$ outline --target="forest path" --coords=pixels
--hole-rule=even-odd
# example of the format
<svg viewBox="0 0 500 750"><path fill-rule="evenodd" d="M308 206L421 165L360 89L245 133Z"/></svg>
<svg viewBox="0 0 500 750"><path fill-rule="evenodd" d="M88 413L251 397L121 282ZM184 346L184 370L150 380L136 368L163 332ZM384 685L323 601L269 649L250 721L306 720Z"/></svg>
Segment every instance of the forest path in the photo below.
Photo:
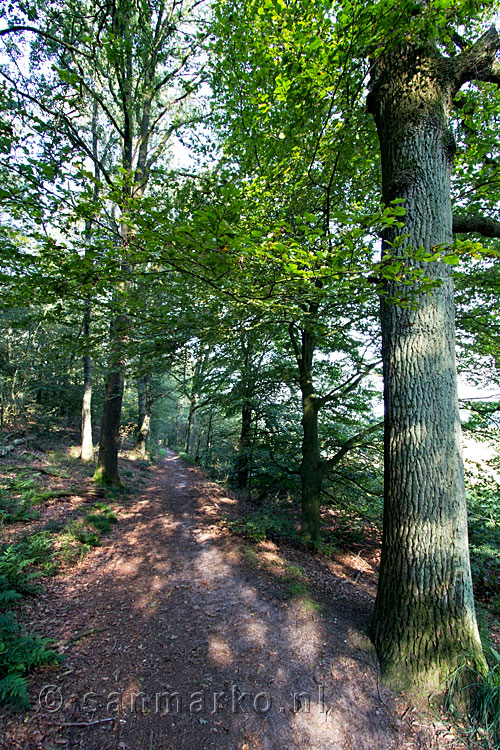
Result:
<svg viewBox="0 0 500 750"><path fill-rule="evenodd" d="M119 523L97 548L67 574L49 582L45 596L35 603L35 621L48 623L44 633L67 645L68 659L59 667L36 674L30 681L32 696L40 695L25 721L9 722L8 733L0 743L1 748L80 748L87 750L318 750L327 749L373 750L448 747L445 740L410 723L411 711L403 721L404 704L379 685L377 670L365 634L371 608L370 596L345 596L345 581L334 582L339 591L318 611L284 595L283 579L256 565L249 546L219 527L217 520L234 501L196 468L188 467L171 451L154 469L147 487L119 517Z"/></svg>

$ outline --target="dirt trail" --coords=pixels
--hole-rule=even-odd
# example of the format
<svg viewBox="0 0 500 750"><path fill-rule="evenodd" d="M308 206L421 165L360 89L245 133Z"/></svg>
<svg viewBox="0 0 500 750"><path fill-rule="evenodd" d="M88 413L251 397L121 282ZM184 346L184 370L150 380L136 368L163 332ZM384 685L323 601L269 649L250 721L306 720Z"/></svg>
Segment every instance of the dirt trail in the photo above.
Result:
<svg viewBox="0 0 500 750"><path fill-rule="evenodd" d="M125 512L103 546L89 554L70 574L48 583L46 596L34 603L33 621L48 623L43 633L67 644L68 659L58 669L47 669L30 679L32 696L40 695L24 723L9 713L4 719L0 748L81 748L85 750L290 750L418 748L449 747L446 741L401 719L405 706L379 685L376 667L364 635L372 607L369 595L332 597L322 611L310 611L297 599L286 600L280 580L252 565L244 544L219 528L215 521L233 501L198 471L183 464L172 452L154 470L153 478L139 500Z"/></svg>

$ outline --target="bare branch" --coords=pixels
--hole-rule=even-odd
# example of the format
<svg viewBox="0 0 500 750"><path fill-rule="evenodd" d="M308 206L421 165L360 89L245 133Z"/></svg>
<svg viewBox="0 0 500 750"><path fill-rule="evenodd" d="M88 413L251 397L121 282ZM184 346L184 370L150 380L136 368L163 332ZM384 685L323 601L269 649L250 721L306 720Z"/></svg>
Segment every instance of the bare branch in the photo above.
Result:
<svg viewBox="0 0 500 750"><path fill-rule="evenodd" d="M71 51L92 60L91 56L81 50L59 38L54 36L49 33L31 26L17 25L0 30L0 37L8 34L26 31L31 32L50 40L53 41Z"/></svg>

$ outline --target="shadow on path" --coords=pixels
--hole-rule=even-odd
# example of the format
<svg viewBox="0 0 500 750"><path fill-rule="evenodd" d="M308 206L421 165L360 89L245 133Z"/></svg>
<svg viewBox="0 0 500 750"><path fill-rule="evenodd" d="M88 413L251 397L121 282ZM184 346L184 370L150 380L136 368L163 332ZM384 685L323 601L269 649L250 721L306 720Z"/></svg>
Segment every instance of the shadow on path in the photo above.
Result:
<svg viewBox="0 0 500 750"><path fill-rule="evenodd" d="M91 750L320 750L330 748L369 750L439 746L417 734L399 718L393 695L379 686L377 669L364 632L371 613L370 597L356 596L356 588L338 580L340 594L319 611L310 610L298 600L284 598L282 580L251 565L246 546L216 525L225 504L234 502L197 470L188 467L170 452L137 502L125 513L103 547L96 550L56 585L60 600L51 599L53 628L50 634L61 640L81 635L68 650L68 660L55 671L46 671L34 679L34 692L51 682L53 690L29 716L29 736L22 748L70 747Z"/></svg>

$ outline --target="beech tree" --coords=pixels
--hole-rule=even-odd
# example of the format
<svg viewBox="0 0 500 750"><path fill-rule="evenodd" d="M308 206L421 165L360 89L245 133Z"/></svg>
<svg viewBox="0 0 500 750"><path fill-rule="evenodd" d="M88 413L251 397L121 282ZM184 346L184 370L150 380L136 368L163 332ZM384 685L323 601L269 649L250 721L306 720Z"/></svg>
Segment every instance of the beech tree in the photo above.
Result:
<svg viewBox="0 0 500 750"><path fill-rule="evenodd" d="M110 330L109 363L101 427L99 455L95 478L106 483L119 484L118 467L119 429L128 343L132 332L127 314L127 288L131 278L131 256L134 244L134 215L171 138L193 114L186 116L182 105L196 87L197 76L189 66L200 41L193 29L187 30L186 21L194 21L193 10L196 4L158 1L150 3L139 0L120 0L111 7L89 8L84 0L67 0L63 13L50 7L38 10L36 24L25 20L20 23L15 14L23 16L22 4L12 12L13 22L0 32L3 37L29 33L35 36L36 44L52 63L57 77L55 94L49 97L45 86L41 105L43 113L61 124L67 139L93 167L93 173L87 173L89 184L100 187L101 219L110 236L110 250L115 276L111 283L112 295ZM108 137L98 151L95 142L96 121ZM86 402L90 393L88 360L85 361ZM94 127L84 127L91 119ZM88 407L84 406L83 413L88 416Z"/></svg>

